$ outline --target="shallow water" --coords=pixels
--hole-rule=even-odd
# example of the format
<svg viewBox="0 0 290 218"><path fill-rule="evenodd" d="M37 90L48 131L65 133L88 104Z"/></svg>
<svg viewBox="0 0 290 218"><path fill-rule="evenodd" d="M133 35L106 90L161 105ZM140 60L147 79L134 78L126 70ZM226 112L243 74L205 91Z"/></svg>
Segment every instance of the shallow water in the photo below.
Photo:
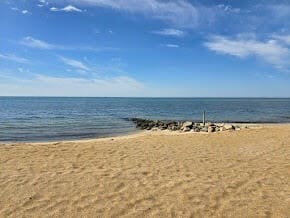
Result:
<svg viewBox="0 0 290 218"><path fill-rule="evenodd" d="M0 141L43 141L71 139L91 138L128 133L135 130L133 123L125 119L134 117L167 120L189 120L200 121L203 109L207 115L207 120L218 122L233 122L290 123L290 99L274 98L164 98L79 98L57 97L0 97Z"/></svg>

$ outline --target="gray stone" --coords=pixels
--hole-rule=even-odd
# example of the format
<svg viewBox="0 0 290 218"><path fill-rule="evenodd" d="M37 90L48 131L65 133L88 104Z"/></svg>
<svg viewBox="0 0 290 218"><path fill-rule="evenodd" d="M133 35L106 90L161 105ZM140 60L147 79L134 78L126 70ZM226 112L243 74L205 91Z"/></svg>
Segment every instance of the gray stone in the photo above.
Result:
<svg viewBox="0 0 290 218"><path fill-rule="evenodd" d="M185 127L185 129L184 127L182 131L185 132L189 132L191 129L189 127Z"/></svg>
<svg viewBox="0 0 290 218"><path fill-rule="evenodd" d="M193 122L189 121L187 121L182 124L182 128L187 128L185 127L191 128L193 126Z"/></svg>
<svg viewBox="0 0 290 218"><path fill-rule="evenodd" d="M202 132L208 132L208 127L204 127L199 130Z"/></svg>
<svg viewBox="0 0 290 218"><path fill-rule="evenodd" d="M215 126L209 126L208 128L208 132L215 132Z"/></svg>
<svg viewBox="0 0 290 218"><path fill-rule="evenodd" d="M162 126L157 127L161 130L166 130L167 128L167 127L162 125Z"/></svg>
<svg viewBox="0 0 290 218"><path fill-rule="evenodd" d="M177 126L173 126L172 125L171 130L174 131L178 130L178 127Z"/></svg>
<svg viewBox="0 0 290 218"><path fill-rule="evenodd" d="M225 124L223 127L223 129L228 130L233 130L236 128L231 124Z"/></svg>
<svg viewBox="0 0 290 218"><path fill-rule="evenodd" d="M205 124L205 126L210 127L210 126L214 126L216 125L210 122L209 122Z"/></svg>

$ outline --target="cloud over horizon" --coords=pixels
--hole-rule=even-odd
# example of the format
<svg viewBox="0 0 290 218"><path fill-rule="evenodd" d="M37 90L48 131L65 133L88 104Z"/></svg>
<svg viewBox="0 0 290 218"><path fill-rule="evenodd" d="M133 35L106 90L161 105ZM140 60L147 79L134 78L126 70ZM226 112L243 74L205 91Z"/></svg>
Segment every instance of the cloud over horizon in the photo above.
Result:
<svg viewBox="0 0 290 218"><path fill-rule="evenodd" d="M279 41L272 38L263 41L261 40L257 40L254 36L241 35L234 37L229 37L217 35L210 37L208 41L204 43L205 47L220 54L224 54L234 56L241 58L247 58L245 57L255 56L275 66L276 67L281 69L289 64L290 51L289 48ZM283 37L279 39L286 39Z"/></svg>
<svg viewBox="0 0 290 218"><path fill-rule="evenodd" d="M23 79L6 76L2 77L0 73L0 89L4 91L1 92L1 96L59 96L61 92L61 96L81 96L79 97L96 96L100 97L107 96L113 96L117 97L128 96L134 96L137 94L142 94L146 88L143 84L131 77L125 76L121 76L102 78L97 78L89 79L73 77L62 77L48 76L37 74L29 79Z"/></svg>

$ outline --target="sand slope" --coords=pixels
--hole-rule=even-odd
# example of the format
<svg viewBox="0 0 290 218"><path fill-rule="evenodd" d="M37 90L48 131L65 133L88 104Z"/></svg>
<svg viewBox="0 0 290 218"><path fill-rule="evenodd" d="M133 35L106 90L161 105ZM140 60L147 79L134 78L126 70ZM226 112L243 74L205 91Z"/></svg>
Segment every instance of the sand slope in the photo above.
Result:
<svg viewBox="0 0 290 218"><path fill-rule="evenodd" d="M264 128L209 134L193 134L146 133L135 136L77 142L63 142L59 143L0 145L0 217L147 217L280 217L290 217L290 126L262 127Z"/></svg>

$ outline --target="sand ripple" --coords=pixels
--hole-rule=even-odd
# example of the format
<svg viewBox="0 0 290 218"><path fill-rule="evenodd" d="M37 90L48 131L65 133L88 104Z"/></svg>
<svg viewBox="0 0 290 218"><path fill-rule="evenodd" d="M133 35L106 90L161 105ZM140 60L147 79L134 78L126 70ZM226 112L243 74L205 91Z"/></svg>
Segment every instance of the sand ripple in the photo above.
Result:
<svg viewBox="0 0 290 218"><path fill-rule="evenodd" d="M290 126L277 126L258 129L243 130L236 132L225 132L213 134L190 134L144 133L136 136L78 142L66 142L39 144L0 145L0 217L139 217L290 217Z"/></svg>

